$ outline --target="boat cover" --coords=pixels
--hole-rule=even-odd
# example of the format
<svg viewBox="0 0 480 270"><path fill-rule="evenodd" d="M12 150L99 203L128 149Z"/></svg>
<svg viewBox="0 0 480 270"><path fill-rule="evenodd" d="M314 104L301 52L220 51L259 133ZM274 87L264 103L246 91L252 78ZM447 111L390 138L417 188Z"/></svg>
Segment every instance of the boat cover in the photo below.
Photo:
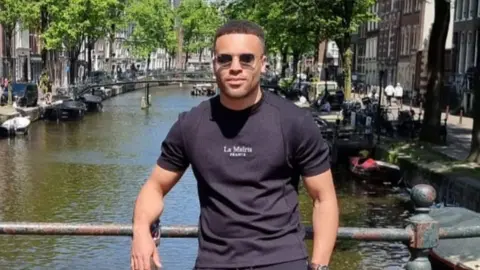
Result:
<svg viewBox="0 0 480 270"><path fill-rule="evenodd" d="M475 238L451 239L441 239L437 248L432 251L433 255L438 257L457 267L456 269L469 269L476 270L480 269L480 237ZM445 207L443 208L432 209L430 215L439 222L440 227L455 227L480 226L480 214L462 207Z"/></svg>

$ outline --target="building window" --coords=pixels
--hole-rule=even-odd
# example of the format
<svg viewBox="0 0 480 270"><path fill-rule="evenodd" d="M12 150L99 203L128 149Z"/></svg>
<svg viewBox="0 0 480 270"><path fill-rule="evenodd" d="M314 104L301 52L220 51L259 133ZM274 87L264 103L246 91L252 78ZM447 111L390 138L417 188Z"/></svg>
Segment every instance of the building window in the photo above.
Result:
<svg viewBox="0 0 480 270"><path fill-rule="evenodd" d="M459 57L457 58L459 59L458 64L458 69L459 73L463 73L464 71L465 63L464 65L465 57L465 35L462 31L460 41L460 43Z"/></svg>
<svg viewBox="0 0 480 270"><path fill-rule="evenodd" d="M463 1L465 1L463 0L457 0L456 3L456 17L457 21L460 20L462 20ZM465 0L466 1L468 0Z"/></svg>
<svg viewBox="0 0 480 270"><path fill-rule="evenodd" d="M474 15L475 10L474 12L474 10L475 0L469 0L469 13L468 15L469 19L473 19ZM478 3L478 0L477 1Z"/></svg>
<svg viewBox="0 0 480 270"><path fill-rule="evenodd" d="M469 3L469 0L463 0L463 10L462 15L463 15L462 17L465 21L468 17Z"/></svg>
<svg viewBox="0 0 480 270"><path fill-rule="evenodd" d="M469 32L468 35L467 42L468 40L467 58L467 64L466 69L467 69L474 66L474 58L475 53L474 44L475 44L474 37L472 32Z"/></svg>

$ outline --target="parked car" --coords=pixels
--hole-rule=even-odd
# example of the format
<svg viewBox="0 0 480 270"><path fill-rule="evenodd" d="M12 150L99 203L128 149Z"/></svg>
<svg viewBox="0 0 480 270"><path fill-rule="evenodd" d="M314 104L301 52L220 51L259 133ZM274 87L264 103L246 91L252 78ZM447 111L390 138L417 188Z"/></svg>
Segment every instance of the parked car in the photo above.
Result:
<svg viewBox="0 0 480 270"><path fill-rule="evenodd" d="M36 84L30 83L11 83L12 91L12 100L20 107L33 107L37 105L38 99L38 89ZM8 90L4 89L2 94L0 98L0 103L3 105L7 104L8 100Z"/></svg>

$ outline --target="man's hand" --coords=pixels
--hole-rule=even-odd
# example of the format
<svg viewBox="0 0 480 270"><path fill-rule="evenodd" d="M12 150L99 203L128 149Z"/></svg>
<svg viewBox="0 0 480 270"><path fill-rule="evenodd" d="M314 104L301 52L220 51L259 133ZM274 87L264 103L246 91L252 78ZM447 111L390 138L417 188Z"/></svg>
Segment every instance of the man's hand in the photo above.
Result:
<svg viewBox="0 0 480 270"><path fill-rule="evenodd" d="M131 260L131 270L153 270L152 265L152 260L157 269L161 267L160 259L157 248L153 239L149 231L145 229L145 232L134 233L132 241Z"/></svg>

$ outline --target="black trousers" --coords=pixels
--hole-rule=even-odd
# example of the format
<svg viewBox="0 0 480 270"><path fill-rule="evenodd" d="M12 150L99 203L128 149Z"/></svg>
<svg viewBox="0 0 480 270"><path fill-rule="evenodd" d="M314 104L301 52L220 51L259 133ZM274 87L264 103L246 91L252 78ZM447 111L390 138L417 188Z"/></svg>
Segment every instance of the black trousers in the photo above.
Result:
<svg viewBox="0 0 480 270"><path fill-rule="evenodd" d="M240 268L196 268L193 270L308 270L308 263L307 259L301 259L303 260L299 260L277 264L262 266L256 266Z"/></svg>

